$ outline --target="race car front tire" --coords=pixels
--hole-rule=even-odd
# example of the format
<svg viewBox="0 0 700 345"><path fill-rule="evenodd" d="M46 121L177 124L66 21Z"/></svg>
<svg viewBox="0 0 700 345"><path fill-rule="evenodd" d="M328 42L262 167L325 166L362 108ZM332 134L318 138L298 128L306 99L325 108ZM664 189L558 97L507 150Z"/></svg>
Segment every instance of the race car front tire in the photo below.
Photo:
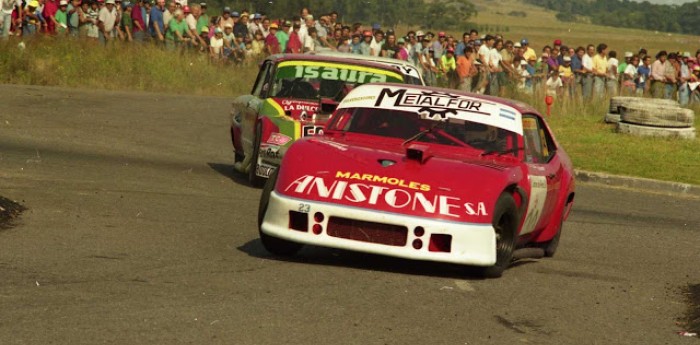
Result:
<svg viewBox="0 0 700 345"><path fill-rule="evenodd" d="M495 265L481 268L480 275L486 278L496 278L501 277L503 273L510 265L513 259L513 252L515 248L516 240L516 234L518 222L518 211L516 204L512 195L505 192L500 195L495 207L493 218L493 226L496 233L496 251L497 257Z"/></svg>
<svg viewBox="0 0 700 345"><path fill-rule="evenodd" d="M270 195L274 189L277 178L277 170L275 170L265 184L262 193L259 206L258 217L258 223L259 235L264 248L269 252L275 255L288 257L294 255L303 248L303 244L293 242L278 238L265 234L262 230L262 226L269 203L270 199Z"/></svg>

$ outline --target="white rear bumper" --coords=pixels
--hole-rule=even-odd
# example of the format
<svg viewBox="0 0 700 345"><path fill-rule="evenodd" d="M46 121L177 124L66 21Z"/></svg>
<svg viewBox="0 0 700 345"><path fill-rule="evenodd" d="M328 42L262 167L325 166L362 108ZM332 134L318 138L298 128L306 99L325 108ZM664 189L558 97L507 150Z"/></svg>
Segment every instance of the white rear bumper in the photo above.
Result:
<svg viewBox="0 0 700 345"><path fill-rule="evenodd" d="M494 229L490 224L478 224L460 223L388 213L364 209L292 198L280 195L272 191L269 204L261 229L265 234L294 242L410 259L433 261L482 266L490 266L496 263L496 241ZM368 221L385 224L404 226L408 229L406 244L400 246L383 244L330 236L327 232L330 217L338 217L361 221ZM451 235L451 243L449 252L429 251L429 244L433 235ZM306 231L290 230L290 211L301 211L308 214L308 225ZM323 231L317 235L311 230L314 224L322 225ZM315 222L314 215L317 211L324 215L322 222ZM415 232L416 227L422 227L425 233L418 237ZM415 249L413 243L417 239L423 243L419 249Z"/></svg>

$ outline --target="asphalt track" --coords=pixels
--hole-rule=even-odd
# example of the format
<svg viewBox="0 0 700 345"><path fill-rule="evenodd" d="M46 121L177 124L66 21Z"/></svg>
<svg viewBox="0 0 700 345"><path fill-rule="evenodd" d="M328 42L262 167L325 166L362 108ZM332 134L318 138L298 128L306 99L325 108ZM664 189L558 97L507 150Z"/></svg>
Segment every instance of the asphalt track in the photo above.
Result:
<svg viewBox="0 0 700 345"><path fill-rule="evenodd" d="M265 253L257 237L256 216L260 190L249 187L240 177L231 174L230 142L227 131L230 99L0 85L0 195L19 201L28 208L14 228L0 231L0 344L428 344L689 344L699 340L676 335L687 304L682 289L700 282L700 200L580 184L573 212L555 258L517 262L500 280L481 280L465 275L460 267L402 260L319 248L305 248L295 260L279 260Z"/></svg>

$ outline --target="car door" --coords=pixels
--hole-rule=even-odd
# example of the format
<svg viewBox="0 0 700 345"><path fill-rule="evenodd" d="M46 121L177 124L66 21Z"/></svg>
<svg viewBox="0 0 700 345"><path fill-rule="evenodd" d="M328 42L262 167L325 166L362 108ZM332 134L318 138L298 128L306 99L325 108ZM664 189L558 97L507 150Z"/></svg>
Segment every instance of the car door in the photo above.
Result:
<svg viewBox="0 0 700 345"><path fill-rule="evenodd" d="M553 138L544 122L539 116L532 114L523 114L524 159L528 169L528 182L530 186L530 194L525 221L520 235L540 230L546 226L554 211L561 183L562 167Z"/></svg>
<svg viewBox="0 0 700 345"><path fill-rule="evenodd" d="M274 61L266 60L261 67L257 77L250 97L242 99L243 104L238 104L241 108L240 114L242 115L241 122L242 142L246 156L250 157L252 153L255 140L256 130L256 124L261 106L267 97L270 86L270 81L272 72L274 65Z"/></svg>

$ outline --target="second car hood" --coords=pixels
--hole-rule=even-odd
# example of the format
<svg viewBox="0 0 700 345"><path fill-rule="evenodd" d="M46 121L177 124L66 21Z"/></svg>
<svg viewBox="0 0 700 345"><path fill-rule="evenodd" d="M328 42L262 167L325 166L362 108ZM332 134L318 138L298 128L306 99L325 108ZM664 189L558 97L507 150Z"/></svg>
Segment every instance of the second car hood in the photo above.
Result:
<svg viewBox="0 0 700 345"><path fill-rule="evenodd" d="M291 197L372 209L379 211L465 222L491 222L491 214L497 198L507 185L521 180L522 170L518 164L498 162L493 159L481 158L476 155L436 155L422 162L407 158L400 141L387 145L351 142L323 137L315 137L296 142L286 154L280 169L276 191Z"/></svg>

